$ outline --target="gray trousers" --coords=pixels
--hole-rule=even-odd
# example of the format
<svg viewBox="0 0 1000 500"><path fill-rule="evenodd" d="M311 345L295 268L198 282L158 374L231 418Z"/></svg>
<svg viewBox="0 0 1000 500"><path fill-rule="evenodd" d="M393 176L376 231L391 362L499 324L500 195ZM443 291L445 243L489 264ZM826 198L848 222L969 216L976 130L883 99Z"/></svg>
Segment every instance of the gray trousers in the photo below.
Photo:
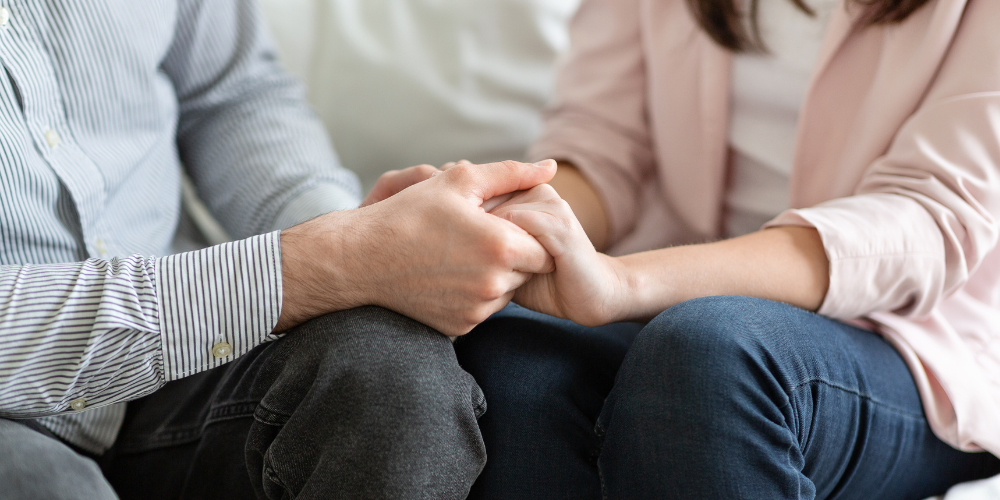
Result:
<svg viewBox="0 0 1000 500"><path fill-rule="evenodd" d="M126 420L116 445L95 462L54 439L17 422L0 420L0 497L14 499L89 499L120 498L165 499L325 498L464 499L485 463L486 455L476 420L485 410L485 399L472 377L458 366L450 340L424 325L381 308L367 307L323 316L296 329L277 342L261 346L229 365L171 383L152 395L129 404Z"/></svg>

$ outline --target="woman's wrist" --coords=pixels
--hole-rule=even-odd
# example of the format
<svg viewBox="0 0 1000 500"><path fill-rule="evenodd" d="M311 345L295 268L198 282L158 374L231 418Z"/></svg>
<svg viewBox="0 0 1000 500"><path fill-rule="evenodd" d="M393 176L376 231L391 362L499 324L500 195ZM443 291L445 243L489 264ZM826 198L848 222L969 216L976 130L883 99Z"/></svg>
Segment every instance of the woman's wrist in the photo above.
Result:
<svg viewBox="0 0 1000 500"><path fill-rule="evenodd" d="M607 323L630 321L643 322L650 320L665 309L664 303L668 300L669 293L663 283L658 283L650 272L646 256L642 254L633 254L621 257L614 257L606 256L615 277L613 281L615 290L613 304L609 311Z"/></svg>

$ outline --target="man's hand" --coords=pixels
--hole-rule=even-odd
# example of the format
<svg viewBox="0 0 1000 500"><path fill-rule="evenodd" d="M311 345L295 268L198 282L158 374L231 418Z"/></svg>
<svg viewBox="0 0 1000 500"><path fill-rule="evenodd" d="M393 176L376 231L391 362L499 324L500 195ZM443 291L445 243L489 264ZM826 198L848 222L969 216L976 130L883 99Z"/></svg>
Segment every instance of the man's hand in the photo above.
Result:
<svg viewBox="0 0 1000 500"><path fill-rule="evenodd" d="M551 257L535 238L509 221L487 214L482 201L516 191L528 190L551 179L556 169L555 162L547 161L538 165L510 162L482 165L462 164L406 188L394 196L356 210L331 213L282 232L283 310L276 331L281 331L318 315L364 305L379 305L416 319L450 336L463 335L509 302L516 289L535 274L553 270Z"/></svg>

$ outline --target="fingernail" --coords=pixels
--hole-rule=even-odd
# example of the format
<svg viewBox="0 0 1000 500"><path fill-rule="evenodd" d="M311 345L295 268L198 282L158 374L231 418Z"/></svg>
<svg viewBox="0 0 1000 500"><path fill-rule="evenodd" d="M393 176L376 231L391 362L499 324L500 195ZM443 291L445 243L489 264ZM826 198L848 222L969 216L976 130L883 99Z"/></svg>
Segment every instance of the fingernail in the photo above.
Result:
<svg viewBox="0 0 1000 500"><path fill-rule="evenodd" d="M441 170L439 170L434 172L433 172L430 177L432 178L442 174L445 172Z"/></svg>
<svg viewBox="0 0 1000 500"><path fill-rule="evenodd" d="M534 163L534 165L539 167L546 168L550 168L556 166L556 164L555 160L549 159L548 159Z"/></svg>

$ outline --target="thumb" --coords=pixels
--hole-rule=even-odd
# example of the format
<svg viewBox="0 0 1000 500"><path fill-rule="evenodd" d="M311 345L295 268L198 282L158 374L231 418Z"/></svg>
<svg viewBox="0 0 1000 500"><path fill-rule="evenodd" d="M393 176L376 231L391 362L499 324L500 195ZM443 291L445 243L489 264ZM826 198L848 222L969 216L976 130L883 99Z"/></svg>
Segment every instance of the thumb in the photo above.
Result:
<svg viewBox="0 0 1000 500"><path fill-rule="evenodd" d="M513 192L526 190L547 182L553 178L558 167L554 160L546 160L533 164L511 161L478 165L466 164L459 164L437 176L452 185L464 195L470 198L479 205L484 201L497 196Z"/></svg>

